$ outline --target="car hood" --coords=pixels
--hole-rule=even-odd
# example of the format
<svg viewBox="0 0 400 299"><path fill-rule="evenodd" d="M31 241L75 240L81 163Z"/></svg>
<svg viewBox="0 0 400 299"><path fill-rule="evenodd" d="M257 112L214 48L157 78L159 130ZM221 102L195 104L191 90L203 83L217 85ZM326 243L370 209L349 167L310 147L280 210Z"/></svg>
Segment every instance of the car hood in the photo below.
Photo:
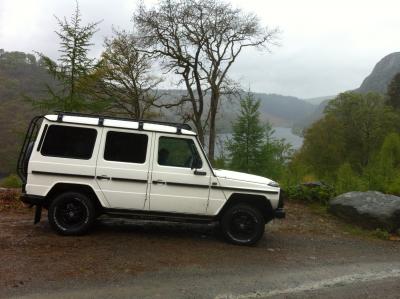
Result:
<svg viewBox="0 0 400 299"><path fill-rule="evenodd" d="M217 177L225 179L239 181L252 183L261 184L268 184L273 181L269 179L264 177L249 174L240 172L217 169L214 169L214 172Z"/></svg>

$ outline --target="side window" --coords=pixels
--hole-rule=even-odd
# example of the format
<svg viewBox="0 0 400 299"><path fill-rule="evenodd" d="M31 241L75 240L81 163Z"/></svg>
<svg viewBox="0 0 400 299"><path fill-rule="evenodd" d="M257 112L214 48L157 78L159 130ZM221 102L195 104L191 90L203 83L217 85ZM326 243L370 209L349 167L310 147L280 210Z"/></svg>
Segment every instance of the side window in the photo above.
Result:
<svg viewBox="0 0 400 299"><path fill-rule="evenodd" d="M202 162L195 145L192 139L187 139L168 137L159 137L158 158L158 165L190 168L192 167L197 168L202 168Z"/></svg>
<svg viewBox="0 0 400 299"><path fill-rule="evenodd" d="M55 125L50 125L47 131L47 133L41 149L41 155L48 156L77 159L91 159L97 135L97 130L88 128L75 127Z"/></svg>
<svg viewBox="0 0 400 299"><path fill-rule="evenodd" d="M146 157L148 140L148 136L144 134L126 133L124 132L108 131L107 134L104 155L104 159L110 161L124 162L133 163L138 163L142 164L146 161Z"/></svg>

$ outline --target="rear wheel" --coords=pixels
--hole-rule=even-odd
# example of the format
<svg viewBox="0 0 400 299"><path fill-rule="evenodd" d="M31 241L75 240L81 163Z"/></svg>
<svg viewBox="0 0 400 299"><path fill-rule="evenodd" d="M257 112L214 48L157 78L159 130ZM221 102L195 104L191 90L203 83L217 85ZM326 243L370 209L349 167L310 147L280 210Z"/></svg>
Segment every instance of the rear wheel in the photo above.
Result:
<svg viewBox="0 0 400 299"><path fill-rule="evenodd" d="M86 233L92 225L96 217L96 210L91 200L85 195L75 192L67 192L59 195L54 199L50 205L48 213L48 219L52 228L62 235L80 235Z"/></svg>
<svg viewBox="0 0 400 299"><path fill-rule="evenodd" d="M234 244L243 245L252 245L256 243L260 240L264 233L265 227L265 222L264 218L261 213L258 209L246 204L236 204L228 209L223 215L221 221L221 226L222 232L225 238L230 242Z"/></svg>

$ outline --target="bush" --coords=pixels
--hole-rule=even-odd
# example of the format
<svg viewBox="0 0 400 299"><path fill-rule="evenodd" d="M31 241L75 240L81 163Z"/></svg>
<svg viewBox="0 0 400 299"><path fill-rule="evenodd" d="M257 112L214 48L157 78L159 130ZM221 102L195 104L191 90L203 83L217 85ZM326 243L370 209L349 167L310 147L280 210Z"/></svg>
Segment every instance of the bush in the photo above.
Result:
<svg viewBox="0 0 400 299"><path fill-rule="evenodd" d="M399 174L394 178L393 178L392 182L390 182L387 186L385 191L386 193L398 196L400 196L400 178Z"/></svg>
<svg viewBox="0 0 400 299"><path fill-rule="evenodd" d="M306 183L304 184L288 187L286 191L288 199L295 200L310 202L316 202L325 205L327 204L329 200L335 196L334 188L326 184L322 183Z"/></svg>
<svg viewBox="0 0 400 299"><path fill-rule="evenodd" d="M335 186L336 192L337 194L341 194L352 191L364 191L366 190L365 185L361 178L358 176L356 174L349 163L345 163L338 169L337 174L337 178Z"/></svg>
<svg viewBox="0 0 400 299"><path fill-rule="evenodd" d="M377 228L377 229L372 232L372 235L380 239L384 240L388 240L390 237L390 233L385 230Z"/></svg>
<svg viewBox="0 0 400 299"><path fill-rule="evenodd" d="M14 174L11 174L5 178L0 182L0 186L4 188L20 188L22 184L22 183L18 176Z"/></svg>

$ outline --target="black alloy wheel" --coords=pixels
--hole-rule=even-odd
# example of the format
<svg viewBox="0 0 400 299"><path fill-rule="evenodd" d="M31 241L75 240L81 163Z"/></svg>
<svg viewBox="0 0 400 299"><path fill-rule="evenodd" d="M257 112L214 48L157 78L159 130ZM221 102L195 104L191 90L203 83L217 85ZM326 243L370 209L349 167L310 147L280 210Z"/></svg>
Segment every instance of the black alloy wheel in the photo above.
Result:
<svg viewBox="0 0 400 299"><path fill-rule="evenodd" d="M95 219L96 213L93 203L88 197L82 194L74 192L69 192L58 195L52 202L49 209L48 216L50 225L59 233L63 235L79 235L85 233L92 225Z"/></svg>
<svg viewBox="0 0 400 299"><path fill-rule="evenodd" d="M246 204L238 204L229 208L224 214L221 220L221 225L222 231L226 239L230 242L234 244L243 245L252 245L256 243L260 240L264 233L265 227L265 221L262 215L258 209Z"/></svg>

